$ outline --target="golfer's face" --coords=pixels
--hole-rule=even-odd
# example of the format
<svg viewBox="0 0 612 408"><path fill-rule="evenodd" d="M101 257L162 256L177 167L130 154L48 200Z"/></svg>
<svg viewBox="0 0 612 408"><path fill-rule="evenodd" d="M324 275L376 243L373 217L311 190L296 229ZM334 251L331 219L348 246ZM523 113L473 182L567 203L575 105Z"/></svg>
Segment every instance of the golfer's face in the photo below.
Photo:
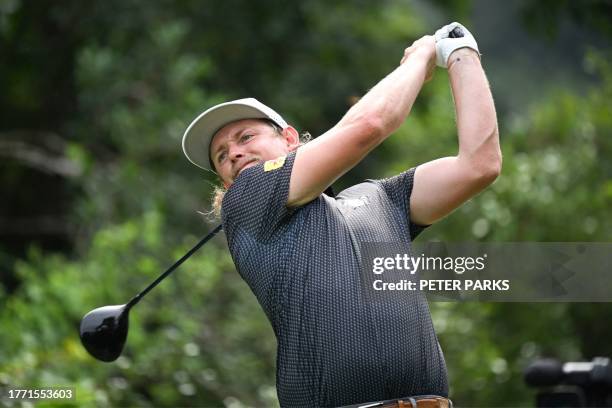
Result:
<svg viewBox="0 0 612 408"><path fill-rule="evenodd" d="M290 151L289 144L285 138L277 133L273 127L263 120L253 119L247 119L230 123L219 130L215 135L211 143L210 154L216 171L221 178L225 186L229 187L243 170L264 161L271 160L286 154Z"/></svg>

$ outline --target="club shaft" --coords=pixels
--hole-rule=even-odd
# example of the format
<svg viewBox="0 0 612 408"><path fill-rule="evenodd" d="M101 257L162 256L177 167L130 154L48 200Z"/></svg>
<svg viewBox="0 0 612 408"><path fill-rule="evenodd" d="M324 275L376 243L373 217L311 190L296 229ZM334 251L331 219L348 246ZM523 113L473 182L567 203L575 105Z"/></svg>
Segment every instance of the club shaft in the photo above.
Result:
<svg viewBox="0 0 612 408"><path fill-rule="evenodd" d="M187 259L209 240L213 237L222 229L222 225L218 225L217 227L203 238L191 249L182 257L178 260L163 273L153 282L148 286L141 292L135 296L127 303L126 308L128 309L136 304L151 290L170 274Z"/></svg>

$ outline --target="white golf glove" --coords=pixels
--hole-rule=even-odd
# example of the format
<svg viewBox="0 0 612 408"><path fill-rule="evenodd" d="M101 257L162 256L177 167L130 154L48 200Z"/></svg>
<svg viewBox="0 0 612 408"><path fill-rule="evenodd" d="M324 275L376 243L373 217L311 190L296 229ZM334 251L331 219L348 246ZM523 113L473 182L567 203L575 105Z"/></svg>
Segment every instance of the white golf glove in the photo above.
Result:
<svg viewBox="0 0 612 408"><path fill-rule="evenodd" d="M437 65L444 68L447 68L448 58L452 52L460 48L470 48L476 51L480 55L476 41L472 35L464 26L457 22L453 22L437 30L435 34L436 44L436 49Z"/></svg>

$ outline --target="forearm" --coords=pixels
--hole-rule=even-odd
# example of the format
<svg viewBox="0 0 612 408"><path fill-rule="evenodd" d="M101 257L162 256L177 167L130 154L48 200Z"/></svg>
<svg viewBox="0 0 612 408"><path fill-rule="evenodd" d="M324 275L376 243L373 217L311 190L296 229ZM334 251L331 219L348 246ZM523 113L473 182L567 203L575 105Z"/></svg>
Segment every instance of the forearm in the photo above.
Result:
<svg viewBox="0 0 612 408"><path fill-rule="evenodd" d="M402 60L402 64L382 80L348 111L346 115L329 131L298 149L291 178L288 202L287 206L299 206L315 198L339 177L359 162L401 124L409 112L427 76L429 64L433 63L431 57L427 60L427 52L415 52ZM433 43L429 47L430 56L434 50Z"/></svg>
<svg viewBox="0 0 612 408"><path fill-rule="evenodd" d="M346 114L336 126L351 126L360 122L370 123L372 128L379 129L369 139L377 145L400 126L410 112L416 98L422 87L427 75L428 67L428 59L426 55L414 53L402 64L384 78L356 103Z"/></svg>
<svg viewBox="0 0 612 408"><path fill-rule="evenodd" d="M501 166L501 155L496 114L492 95L483 68L475 51L468 49L459 49L450 56L448 71L456 110L459 144L459 159L479 168L489 171Z"/></svg>
<svg viewBox="0 0 612 408"><path fill-rule="evenodd" d="M422 164L416 168L410 199L410 218L414 223L428 225L448 214L492 183L501 172L501 155L496 115L492 96L478 56L478 47L474 38L466 28L457 23L451 23L436 31L436 45L437 65L448 68L452 92L455 102L459 142L459 154L455 157L445 157Z"/></svg>

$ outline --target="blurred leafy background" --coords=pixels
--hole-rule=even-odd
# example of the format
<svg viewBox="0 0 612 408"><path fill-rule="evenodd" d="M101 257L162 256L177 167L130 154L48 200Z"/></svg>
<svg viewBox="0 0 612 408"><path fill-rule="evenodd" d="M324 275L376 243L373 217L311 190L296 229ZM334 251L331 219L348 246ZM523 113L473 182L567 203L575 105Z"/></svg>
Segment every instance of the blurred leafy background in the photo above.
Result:
<svg viewBox="0 0 612 408"><path fill-rule="evenodd" d="M277 406L274 384L275 335L248 288L235 271L222 236L210 243L143 301L131 316L131 330L123 356L108 365L90 358L81 346L76 332L82 315L95 307L126 302L215 225L196 212L207 210L214 179L186 162L179 145L186 125L207 106L232 98L254 96L280 111L296 128L319 135L338 121L351 104L398 64L406 45L452 20L464 22L477 38L496 101L504 156L503 174L493 186L423 234L419 240L546 241L610 241L612 196L612 68L610 64L612 7L607 1L378 0L284 2L279 0L172 1L110 0L103 2L1 0L0 5L0 382L1 388L75 386L78 400L65 406ZM435 303L430 306L449 368L451 396L459 406L532 406L534 392L523 385L522 369L540 355L572 360L612 355L610 304ZM367 178L384 177L429 160L457 152L454 111L446 73L439 69L432 81L425 86L406 125L336 184L337 190ZM20 405L1 396L0 405Z"/></svg>

